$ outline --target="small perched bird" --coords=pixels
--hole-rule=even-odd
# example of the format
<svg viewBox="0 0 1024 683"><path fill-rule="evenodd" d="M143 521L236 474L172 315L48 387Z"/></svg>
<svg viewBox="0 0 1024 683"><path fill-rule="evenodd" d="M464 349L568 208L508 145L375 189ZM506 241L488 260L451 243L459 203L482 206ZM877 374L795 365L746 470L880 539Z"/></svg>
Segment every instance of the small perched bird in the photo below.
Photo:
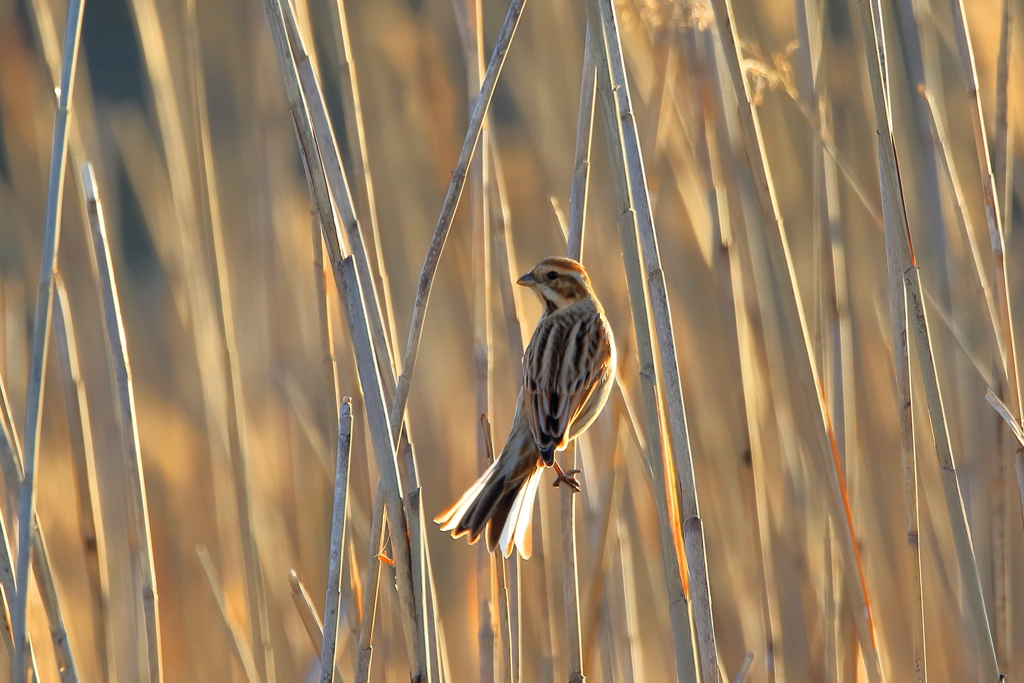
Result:
<svg viewBox="0 0 1024 683"><path fill-rule="evenodd" d="M557 451L562 451L591 425L606 403L613 382L616 354L612 332L583 265L571 259L549 256L516 282L533 290L545 308L523 358L523 383L511 431L501 454L455 504L433 520L456 539L467 534L472 545L485 531L488 550L499 548L507 558L515 545L525 560L532 554L531 518L542 469L553 466L557 474L554 486L565 483L578 493L577 470L564 472L554 458Z"/></svg>

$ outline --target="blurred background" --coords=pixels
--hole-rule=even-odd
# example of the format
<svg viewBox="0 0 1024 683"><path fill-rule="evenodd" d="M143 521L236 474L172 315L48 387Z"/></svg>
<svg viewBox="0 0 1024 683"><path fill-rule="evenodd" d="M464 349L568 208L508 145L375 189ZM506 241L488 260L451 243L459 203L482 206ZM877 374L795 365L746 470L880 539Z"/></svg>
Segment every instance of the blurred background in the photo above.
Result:
<svg viewBox="0 0 1024 683"><path fill-rule="evenodd" d="M38 508L80 681L149 680L127 467L78 166L92 161L105 214L131 365L154 552L166 681L248 681L238 653L252 647L230 439L229 389L216 314L219 277L228 284L253 530L265 588L273 668L265 683L317 680L319 660L290 593L292 569L321 613L326 582L337 429L334 388L322 341L321 296L332 320L339 395L356 397L347 548L343 574L339 671L352 680L376 478L352 349L330 269L322 270L318 228L264 11L257 0L85 0L59 258L91 423L106 606L97 620L75 449L83 447L66 410L69 393L51 343L38 466ZM866 679L813 458L805 405L789 356L770 343L780 320L777 295L754 278L763 257L734 236L761 230L711 8L705 1L615 0L669 293L707 549L718 647L728 681L752 652L748 681L856 681ZM858 3L853 0L734 0L735 18L843 465L886 681L911 681L911 591L874 123ZM1001 373L990 307L993 267L978 160L950 6L941 0L884 1L895 139L960 483L1001 670L1013 681L1024 675L1024 536L1010 441L984 395ZM465 134L471 90L459 12L446 0L350 0L345 4L376 201L356 200L366 235L377 218L371 261L386 268L398 350L404 348L420 268ZM527 5L494 97L488 133L495 160L489 224L509 238L510 270L493 265L493 422L498 448L512 421L519 366L508 341L498 283L565 249L562 233L572 179L586 18L582 1L535 0ZM581 450L583 493L576 498L584 670L590 681L671 681L675 668L652 487L625 410L610 404ZM0 0L0 366L15 430L22 432L65 5L61 0ZM439 265L408 408L427 517L432 519L479 475L472 299L483 283L473 265L468 190ZM922 572L930 680L980 681L979 651L963 591L917 366L914 362ZM993 159L1011 159L996 175L1004 221L1010 302L1024 303L1019 225L1024 218L1024 3L1012 0L1005 155L997 151L997 70L1003 2L969 0L966 10ZM546 473L535 514L535 558L521 563L522 681L566 680L557 497ZM624 388L639 402L638 370L602 116L597 113L584 261L617 335ZM480 550L427 527L452 682L481 680L480 635L489 629L478 608ZM346 117L335 0L296 0L295 11L316 65L350 177L358 176ZM375 633L372 682L409 680L393 578L384 565ZM58 681L45 612L33 592L29 622L43 681ZM482 0L484 55L488 54L508 5ZM219 210L224 259L214 259L207 186ZM520 312L524 340L541 314L537 301L523 295ZM2 505L9 532L16 529L16 512L7 498ZM210 147L204 156L200 120L208 119Z"/></svg>

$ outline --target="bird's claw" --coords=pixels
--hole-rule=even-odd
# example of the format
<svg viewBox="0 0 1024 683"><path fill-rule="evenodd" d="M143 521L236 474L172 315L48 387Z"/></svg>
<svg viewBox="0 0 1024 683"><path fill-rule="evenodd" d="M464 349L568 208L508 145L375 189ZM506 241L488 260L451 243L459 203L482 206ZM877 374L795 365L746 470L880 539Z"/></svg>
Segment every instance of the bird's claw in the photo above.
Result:
<svg viewBox="0 0 1024 683"><path fill-rule="evenodd" d="M560 484L564 483L568 485L573 493L579 493L581 490L581 486L579 481L573 475L581 473L581 470L576 469L565 472L559 469L557 472L556 478L552 487L559 488Z"/></svg>

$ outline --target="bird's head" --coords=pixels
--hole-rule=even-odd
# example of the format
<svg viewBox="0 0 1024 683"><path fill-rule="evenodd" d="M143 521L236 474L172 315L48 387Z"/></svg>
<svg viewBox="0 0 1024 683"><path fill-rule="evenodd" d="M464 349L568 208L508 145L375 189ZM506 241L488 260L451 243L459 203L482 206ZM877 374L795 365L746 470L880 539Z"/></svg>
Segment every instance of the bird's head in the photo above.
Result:
<svg viewBox="0 0 1024 683"><path fill-rule="evenodd" d="M582 300L593 298L590 280L583 266L575 260L563 257L550 257L543 260L528 272L517 280L517 284L531 288L545 305L548 312L564 308Z"/></svg>

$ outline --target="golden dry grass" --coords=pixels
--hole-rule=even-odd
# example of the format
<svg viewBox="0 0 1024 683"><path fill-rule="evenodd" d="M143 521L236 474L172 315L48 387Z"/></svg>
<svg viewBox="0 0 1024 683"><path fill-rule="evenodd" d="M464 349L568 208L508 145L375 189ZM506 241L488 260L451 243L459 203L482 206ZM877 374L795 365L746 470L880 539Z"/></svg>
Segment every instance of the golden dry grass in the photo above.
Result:
<svg viewBox="0 0 1024 683"><path fill-rule="evenodd" d="M124 323L158 592L163 677L166 681L284 683L320 679L318 630L328 581L339 397L355 396L337 645L338 676L354 681L371 567L381 566L369 682L410 679L403 600L420 600L421 659L431 681L575 681L577 651L588 681L697 681L702 665L749 682L915 681L915 649L925 643L928 680L995 682L992 663L1012 681L1024 676L1024 538L1014 436L985 398L989 389L1021 419L1009 325L1024 301L1019 230L1024 217L1024 2L1010 0L1009 54L1001 86L1002 0L966 1L964 13L977 67L979 109L965 87L955 7L942 0L687 0L614 0L633 115L612 108L599 67L583 257L618 338L621 386L577 452L584 492L574 498L579 630L563 619L563 522L556 493L544 484L535 513L535 558L498 564L428 522L474 481L486 456L479 415L487 411L498 448L510 425L518 387L517 358L541 308L508 282L544 256L564 252L581 213L570 195L575 175L585 33L607 2L528 1L495 91L486 128L438 265L408 401L407 438L415 447L415 477L402 440L396 457L411 534L409 591L396 591L394 539L386 532L383 562L370 550L384 422L402 364L422 265L462 146L474 99L508 6L496 0L349 0L342 32L336 0L293 0L292 7L333 124L382 313L368 309L366 336L386 341L394 369L377 362L385 408L364 399L350 321L330 258L354 250L349 230L325 249L265 8L266 1L85 0L82 47L73 100L57 269L67 297L50 337L36 474L36 507L79 681L153 681L144 596L146 552L118 375L114 371L81 164L94 164ZM33 330L66 4L47 0L0 0L0 372L6 392L0 505L13 563L18 554L18 442L24 445ZM672 585L700 591L693 496L686 486L685 440L690 443L718 652L686 648L681 625L707 644L707 613L700 598L670 606ZM59 681L44 593L30 589L27 620L41 682ZM667 345L638 339L632 311L649 311L651 336L672 332L688 431L679 431ZM887 102L873 106L871 10L887 44ZM653 259L629 128L635 123L662 270ZM880 174L877 144L888 104L900 176ZM867 595L879 678L858 643L857 591ZM655 295L663 277L672 319L645 299L631 308L626 271ZM941 392L954 471L935 447L936 385ZM914 308L916 295L927 312L936 383L932 382ZM900 188L918 270L908 271L900 243ZM730 4L741 55L724 50L719 29ZM910 295L906 351L892 345L905 290ZM1005 281L988 227L998 217L1003 230ZM630 234L637 219L641 248L623 258L620 228ZM990 153L996 194L987 211L984 149ZM772 220L778 213L792 259L792 281ZM312 122L325 168L332 162L323 128ZM920 574L907 542L908 525L920 542ZM689 575L671 578L672 556L685 557ZM956 481L970 538L960 535ZM754 109L733 86L744 76ZM352 224L334 186L338 219ZM0 582L13 610L13 577ZM618 118L625 143L605 132Z"/></svg>

